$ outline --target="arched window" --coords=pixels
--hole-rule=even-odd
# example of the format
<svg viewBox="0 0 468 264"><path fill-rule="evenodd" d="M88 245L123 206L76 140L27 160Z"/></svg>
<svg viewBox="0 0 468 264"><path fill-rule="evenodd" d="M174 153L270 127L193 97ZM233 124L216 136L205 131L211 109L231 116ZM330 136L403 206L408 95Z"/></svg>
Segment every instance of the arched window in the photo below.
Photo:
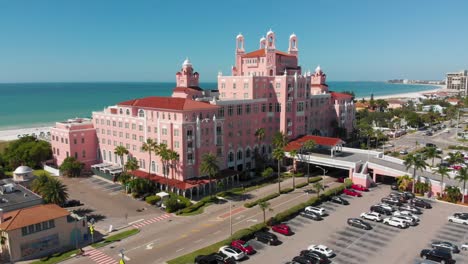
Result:
<svg viewBox="0 0 468 264"><path fill-rule="evenodd" d="M246 158L250 158L251 156L251 150L249 149L247 149L245 155Z"/></svg>
<svg viewBox="0 0 468 264"><path fill-rule="evenodd" d="M233 162L234 160L234 153L233 152L229 152L228 159L229 162Z"/></svg>
<svg viewBox="0 0 468 264"><path fill-rule="evenodd" d="M139 117L145 117L145 113L144 110L140 109L138 113Z"/></svg>
<svg viewBox="0 0 468 264"><path fill-rule="evenodd" d="M237 160L242 160L243 154L242 150L238 150L237 155Z"/></svg>
<svg viewBox="0 0 468 264"><path fill-rule="evenodd" d="M151 169L154 173L156 170L155 161L152 161L151 164Z"/></svg>
<svg viewBox="0 0 468 264"><path fill-rule="evenodd" d="M126 115L130 115L130 110L128 108L126 111Z"/></svg>
<svg viewBox="0 0 468 264"><path fill-rule="evenodd" d="M120 107L119 112L121 114L123 114L123 111Z"/></svg>
<svg viewBox="0 0 468 264"><path fill-rule="evenodd" d="M266 152L266 150L265 145L262 145L262 154L265 154Z"/></svg>

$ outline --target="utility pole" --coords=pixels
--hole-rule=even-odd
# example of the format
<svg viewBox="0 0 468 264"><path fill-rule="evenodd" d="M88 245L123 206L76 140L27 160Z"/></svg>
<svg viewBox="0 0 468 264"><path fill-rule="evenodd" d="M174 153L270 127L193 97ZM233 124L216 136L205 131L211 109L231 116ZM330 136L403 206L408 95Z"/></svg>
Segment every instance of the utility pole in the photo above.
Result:
<svg viewBox="0 0 468 264"><path fill-rule="evenodd" d="M459 125L460 113L460 108L458 111L457 123L456 128L456 134L455 135L457 140L458 138L458 129Z"/></svg>

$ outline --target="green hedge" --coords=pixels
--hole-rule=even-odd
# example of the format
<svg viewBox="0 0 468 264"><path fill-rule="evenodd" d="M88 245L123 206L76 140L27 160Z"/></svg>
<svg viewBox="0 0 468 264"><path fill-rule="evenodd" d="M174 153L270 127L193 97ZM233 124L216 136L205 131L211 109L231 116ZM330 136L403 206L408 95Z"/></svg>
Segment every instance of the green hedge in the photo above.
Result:
<svg viewBox="0 0 468 264"><path fill-rule="evenodd" d="M199 202L198 202L179 211L178 214L187 214L195 211L206 205L206 204L215 202L219 199L215 197L208 197L210 196L202 198Z"/></svg>
<svg viewBox="0 0 468 264"><path fill-rule="evenodd" d="M145 201L149 204L153 205L157 203L157 202L161 200L161 197L156 195L151 195L153 196L149 196L145 198Z"/></svg>
<svg viewBox="0 0 468 264"><path fill-rule="evenodd" d="M305 183L296 184L296 188L301 188L306 186L310 183L306 182L303 182Z"/></svg>
<svg viewBox="0 0 468 264"><path fill-rule="evenodd" d="M295 189L291 188L284 188L286 189L281 189L280 193L283 194L289 193L293 191Z"/></svg>
<svg viewBox="0 0 468 264"><path fill-rule="evenodd" d="M249 208L253 207L262 202L264 202L275 198L281 195L278 193L274 193L269 195L268 195L264 197L249 203L250 202L245 203L244 206L248 208Z"/></svg>
<svg viewBox="0 0 468 264"><path fill-rule="evenodd" d="M322 180L323 179L322 176L315 176L317 177L313 177L309 178L309 183L314 183Z"/></svg>

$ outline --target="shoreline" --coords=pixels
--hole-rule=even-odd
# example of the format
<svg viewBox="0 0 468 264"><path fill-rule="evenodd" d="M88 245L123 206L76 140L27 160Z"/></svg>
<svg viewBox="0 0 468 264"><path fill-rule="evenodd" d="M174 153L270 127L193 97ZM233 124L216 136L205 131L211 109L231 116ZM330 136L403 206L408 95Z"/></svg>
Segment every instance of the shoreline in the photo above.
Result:
<svg viewBox="0 0 468 264"><path fill-rule="evenodd" d="M38 136L42 133L44 133L45 138L47 138L47 134L49 133L52 126L41 126L37 127L22 128L12 129L4 129L0 130L0 141L10 141L18 139L19 136L28 134L29 135L33 135L34 133L37 137Z"/></svg>
<svg viewBox="0 0 468 264"><path fill-rule="evenodd" d="M434 93L443 91L445 89L445 85L433 85L432 89L427 89L423 90L404 93L393 94L383 95L374 96L374 99L397 99L412 98L416 98L421 97L423 93ZM360 98L364 98L366 100L370 100L370 96L365 96L367 97L356 97L355 99L359 101ZM424 85L422 84L410 84L413 85Z"/></svg>

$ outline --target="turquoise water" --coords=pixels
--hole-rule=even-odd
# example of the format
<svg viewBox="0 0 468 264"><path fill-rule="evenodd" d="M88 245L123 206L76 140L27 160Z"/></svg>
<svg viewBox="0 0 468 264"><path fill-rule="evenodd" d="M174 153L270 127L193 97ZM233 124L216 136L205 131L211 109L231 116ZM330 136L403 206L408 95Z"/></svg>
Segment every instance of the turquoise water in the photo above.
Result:
<svg viewBox="0 0 468 264"><path fill-rule="evenodd" d="M176 83L170 82L166 83L156 82L138 83L134 82L122 83L103 83L26 83L0 84L0 130L43 125L49 125L55 122L75 117L91 117L91 111L101 110L105 107L122 101L145 96L169 96ZM435 86L425 85L415 85L393 84L382 82L329 82L329 90L338 91L349 90L355 92L357 98L368 97L372 93L376 96L412 92L433 89ZM203 83L199 86L205 89L213 89L217 87L216 83Z"/></svg>

